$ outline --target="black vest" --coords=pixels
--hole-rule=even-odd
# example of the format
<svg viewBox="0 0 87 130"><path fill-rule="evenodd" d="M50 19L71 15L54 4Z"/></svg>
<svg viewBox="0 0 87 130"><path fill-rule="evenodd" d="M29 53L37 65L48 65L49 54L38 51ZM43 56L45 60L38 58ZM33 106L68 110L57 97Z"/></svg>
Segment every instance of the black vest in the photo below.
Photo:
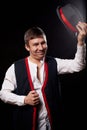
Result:
<svg viewBox="0 0 87 130"><path fill-rule="evenodd" d="M61 128L61 109L60 94L60 89L58 75L57 68L57 64L55 59L51 57L46 57L45 62L46 66L45 68L46 74L46 78L44 84L42 88L42 92L44 99L45 103L48 113L49 120L52 128L52 130L60 130ZM34 106L26 105L24 106L14 106L13 109L13 118L14 130L36 130L37 120L38 106L32 107ZM30 92L29 91L33 89L31 80L29 80L30 76L28 70L27 61L26 63L26 58L15 62L14 64L15 66L15 70L17 85L17 89L13 92L19 95L26 95Z"/></svg>

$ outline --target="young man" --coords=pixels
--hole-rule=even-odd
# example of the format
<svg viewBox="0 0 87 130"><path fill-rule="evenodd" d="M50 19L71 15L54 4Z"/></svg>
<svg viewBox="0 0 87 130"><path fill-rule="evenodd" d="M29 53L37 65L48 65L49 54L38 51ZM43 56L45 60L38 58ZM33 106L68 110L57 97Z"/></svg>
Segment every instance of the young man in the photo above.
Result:
<svg viewBox="0 0 87 130"><path fill-rule="evenodd" d="M86 45L84 42L84 40L87 34L87 24L82 22L79 22L76 27L78 29L77 44L77 51L74 59L63 59L46 56L47 49L48 49L46 36L42 29L38 27L34 27L25 32L24 38L26 51L29 51L29 56L19 60L13 63L8 69L5 76L0 93L0 99L6 103L12 104L14 105L13 116L14 130L21 130L19 129L26 130L57 130L61 129L61 123L60 118L61 120L60 108L61 110L60 101L59 85L58 76L60 74L71 73L78 72L85 68L86 64L85 58L86 54Z"/></svg>

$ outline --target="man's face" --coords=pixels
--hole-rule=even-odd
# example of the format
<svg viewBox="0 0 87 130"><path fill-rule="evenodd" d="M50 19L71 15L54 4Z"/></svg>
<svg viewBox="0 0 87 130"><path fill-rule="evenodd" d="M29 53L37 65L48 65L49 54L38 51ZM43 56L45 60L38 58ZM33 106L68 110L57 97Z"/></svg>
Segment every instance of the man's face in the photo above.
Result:
<svg viewBox="0 0 87 130"><path fill-rule="evenodd" d="M31 39L29 42L29 44L25 45L25 48L28 49L26 50L30 52L30 55L33 59L38 60L42 60L46 54L47 50L47 42L45 37L38 37L40 38Z"/></svg>

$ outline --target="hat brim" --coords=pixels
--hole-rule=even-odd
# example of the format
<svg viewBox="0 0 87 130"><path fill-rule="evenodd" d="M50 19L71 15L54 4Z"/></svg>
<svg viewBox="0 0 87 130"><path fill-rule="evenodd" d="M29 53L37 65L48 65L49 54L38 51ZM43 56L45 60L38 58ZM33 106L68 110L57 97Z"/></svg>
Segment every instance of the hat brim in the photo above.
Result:
<svg viewBox="0 0 87 130"><path fill-rule="evenodd" d="M84 21L84 20L81 13L80 12L75 6L71 4L66 4L68 5L62 6L64 7L58 6L56 12L57 10L57 14L62 23L64 24L67 29L73 32L78 32L76 28L77 23L80 21Z"/></svg>

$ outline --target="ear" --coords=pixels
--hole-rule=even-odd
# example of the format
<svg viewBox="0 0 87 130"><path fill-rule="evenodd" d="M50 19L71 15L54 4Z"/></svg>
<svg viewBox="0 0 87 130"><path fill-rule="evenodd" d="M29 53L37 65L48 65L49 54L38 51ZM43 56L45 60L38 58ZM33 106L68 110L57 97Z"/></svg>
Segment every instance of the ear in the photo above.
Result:
<svg viewBox="0 0 87 130"><path fill-rule="evenodd" d="M29 45L25 44L25 48L28 52L30 50Z"/></svg>

